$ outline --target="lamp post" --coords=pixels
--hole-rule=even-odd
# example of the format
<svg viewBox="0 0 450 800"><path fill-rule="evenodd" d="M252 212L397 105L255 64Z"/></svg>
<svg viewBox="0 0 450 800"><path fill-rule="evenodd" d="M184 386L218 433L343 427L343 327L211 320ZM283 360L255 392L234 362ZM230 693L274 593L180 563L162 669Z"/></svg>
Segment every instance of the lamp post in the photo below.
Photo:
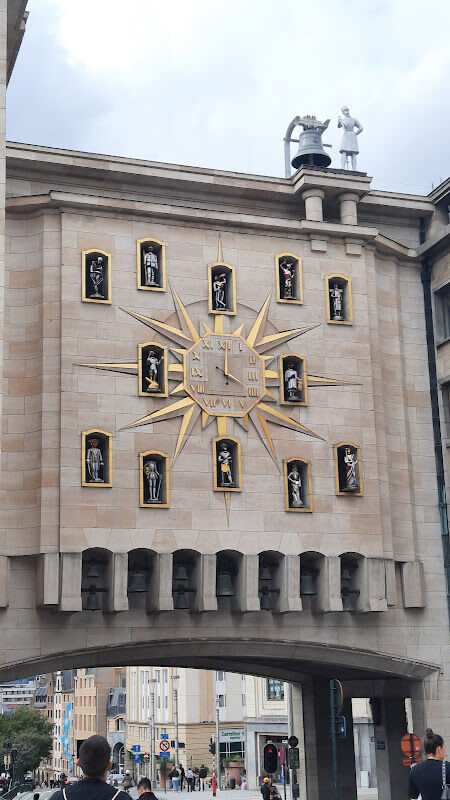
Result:
<svg viewBox="0 0 450 800"><path fill-rule="evenodd" d="M217 788L220 789L220 751L219 728L219 696L220 695L216 694L215 705L215 719L216 741L216 776Z"/></svg>
<svg viewBox="0 0 450 800"><path fill-rule="evenodd" d="M155 690L156 678L149 679L150 691L151 705L150 728L150 777L152 789L154 788L155 780Z"/></svg>
<svg viewBox="0 0 450 800"><path fill-rule="evenodd" d="M177 767L179 763L179 753L178 730L178 683L180 676L178 675L173 675L171 676L173 683L173 693L174 715L175 741L175 763Z"/></svg>

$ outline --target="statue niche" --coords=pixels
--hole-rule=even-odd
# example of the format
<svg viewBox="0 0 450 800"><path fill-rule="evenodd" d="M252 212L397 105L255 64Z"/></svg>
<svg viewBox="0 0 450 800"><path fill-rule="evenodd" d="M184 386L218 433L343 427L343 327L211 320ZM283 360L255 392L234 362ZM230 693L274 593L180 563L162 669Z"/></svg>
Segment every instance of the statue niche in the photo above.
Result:
<svg viewBox="0 0 450 800"><path fill-rule="evenodd" d="M217 262L208 266L209 300L209 313L216 314L236 315L236 304L235 279L234 268L230 265L221 262Z"/></svg>
<svg viewBox="0 0 450 800"><path fill-rule="evenodd" d="M336 494L340 495L351 494L358 496L362 496L362 483L360 467L360 458L359 447L352 443L341 443L335 446L336 484Z"/></svg>
<svg viewBox="0 0 450 800"><path fill-rule="evenodd" d="M103 488L112 486L112 434L101 430L91 429L92 430L82 432L81 462L82 476L82 486L99 487Z"/></svg>
<svg viewBox="0 0 450 800"><path fill-rule="evenodd" d="M167 347L154 342L147 342L138 346L138 367L139 395L144 396L167 397L168 391L167 370L168 372L167 357Z"/></svg>
<svg viewBox="0 0 450 800"><path fill-rule="evenodd" d="M169 467L167 454L159 451L148 451L140 454L140 507L147 508L168 508L170 503L169 480Z"/></svg>
<svg viewBox="0 0 450 800"><path fill-rule="evenodd" d="M287 354L280 357L280 367L281 403L286 404L308 405L307 384L306 359L296 354Z"/></svg>
<svg viewBox="0 0 450 800"><path fill-rule="evenodd" d="M285 504L286 511L305 512L312 512L313 508L311 483L310 462L300 458L284 459Z"/></svg>
<svg viewBox="0 0 450 800"><path fill-rule="evenodd" d="M302 263L300 258L290 253L281 253L276 256L276 272L277 294L277 301L280 302L303 304L303 298Z"/></svg>
<svg viewBox="0 0 450 800"><path fill-rule="evenodd" d="M330 275L326 277L327 309L327 319L328 323L349 325L353 325L353 317L351 283L350 279L340 274Z"/></svg>
<svg viewBox="0 0 450 800"><path fill-rule="evenodd" d="M232 437L220 437L213 440L214 485L214 491L231 491L238 492L242 490L242 480L241 447L240 442Z"/></svg>
<svg viewBox="0 0 450 800"><path fill-rule="evenodd" d="M165 244L166 243L154 238L146 238L138 240L137 245L137 263L138 289L153 291L166 291Z"/></svg>
<svg viewBox="0 0 450 800"><path fill-rule="evenodd" d="M111 304L111 255L99 249L82 252L82 301L87 302Z"/></svg>

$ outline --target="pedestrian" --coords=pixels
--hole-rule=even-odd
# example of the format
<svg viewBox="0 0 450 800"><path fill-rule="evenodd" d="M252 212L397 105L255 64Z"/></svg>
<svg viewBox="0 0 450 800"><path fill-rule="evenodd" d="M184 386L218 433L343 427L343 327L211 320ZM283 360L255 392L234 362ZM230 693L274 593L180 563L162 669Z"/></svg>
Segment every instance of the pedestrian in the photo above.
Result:
<svg viewBox="0 0 450 800"><path fill-rule="evenodd" d="M157 800L157 799L151 788L151 782L149 778L144 777L139 780L137 786L138 796L144 800Z"/></svg>
<svg viewBox="0 0 450 800"><path fill-rule="evenodd" d="M127 792L129 791L133 784L129 771L127 770L124 777L122 781L122 789Z"/></svg>
<svg viewBox="0 0 450 800"><path fill-rule="evenodd" d="M245 776L242 776L241 785L241 790L247 790L248 786L247 781Z"/></svg>
<svg viewBox="0 0 450 800"><path fill-rule="evenodd" d="M77 765L81 768L83 775L83 780L63 787L53 794L50 800L130 800L129 795L125 792L110 786L107 782L108 773L112 766L111 759L111 749L106 739L98 735L93 735L84 741L80 747Z"/></svg>
<svg viewBox="0 0 450 800"><path fill-rule="evenodd" d="M172 780L173 790L177 792L180 791L180 780L181 774L179 770L175 765L169 775L169 778Z"/></svg>
<svg viewBox="0 0 450 800"><path fill-rule="evenodd" d="M33 796L33 800L39 800L40 795L38 794L40 793L34 793Z"/></svg>
<svg viewBox="0 0 450 800"><path fill-rule="evenodd" d="M270 800L271 798L270 785L270 779L267 777L265 777L262 784L260 789L263 799L264 800Z"/></svg>
<svg viewBox="0 0 450 800"><path fill-rule="evenodd" d="M206 790L205 789L205 779L207 775L207 770L204 764L202 764L199 771L199 789L202 791Z"/></svg>
<svg viewBox="0 0 450 800"><path fill-rule="evenodd" d="M198 768L194 768L194 790L199 790L200 788L199 776L199 772Z"/></svg>
<svg viewBox="0 0 450 800"><path fill-rule="evenodd" d="M182 764L180 763L178 767L178 768L180 772L180 788L182 792L183 788L183 787L186 775L185 772L185 770Z"/></svg>
<svg viewBox="0 0 450 800"><path fill-rule="evenodd" d="M431 729L427 729L423 744L426 760L412 767L409 775L408 796L411 800L416 800L421 794L422 800L439 800L445 796L443 792L448 784L449 790L448 798L450 795L450 763L445 760L446 750L443 738L439 734L435 734Z"/></svg>
<svg viewBox="0 0 450 800"><path fill-rule="evenodd" d="M64 787L66 783L67 777L65 773L61 773L59 781L60 781L60 787L62 788Z"/></svg>
<svg viewBox="0 0 450 800"><path fill-rule="evenodd" d="M193 792L194 790L194 774L193 769L189 768L186 774L187 786L187 791L189 792Z"/></svg>

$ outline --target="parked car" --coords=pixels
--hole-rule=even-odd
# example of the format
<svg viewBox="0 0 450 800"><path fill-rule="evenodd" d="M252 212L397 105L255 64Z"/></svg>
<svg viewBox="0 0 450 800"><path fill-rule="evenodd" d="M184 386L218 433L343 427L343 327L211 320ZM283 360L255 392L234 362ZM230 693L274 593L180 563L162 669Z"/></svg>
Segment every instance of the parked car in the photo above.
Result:
<svg viewBox="0 0 450 800"><path fill-rule="evenodd" d="M79 782L79 778L75 776L68 776L65 781L65 785L69 785L71 784L78 783Z"/></svg>
<svg viewBox="0 0 450 800"><path fill-rule="evenodd" d="M111 785L117 787L121 786L122 782L124 778L124 774L118 773L110 773L107 782Z"/></svg>

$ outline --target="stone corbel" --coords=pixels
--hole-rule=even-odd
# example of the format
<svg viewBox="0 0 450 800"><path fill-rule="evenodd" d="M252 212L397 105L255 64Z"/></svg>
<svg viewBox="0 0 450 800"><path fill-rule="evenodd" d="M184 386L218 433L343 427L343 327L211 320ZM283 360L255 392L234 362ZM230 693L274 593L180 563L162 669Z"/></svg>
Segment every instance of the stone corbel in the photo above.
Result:
<svg viewBox="0 0 450 800"><path fill-rule="evenodd" d="M285 555L280 564L278 570L279 582L273 587L280 589L278 612L283 613L290 611L302 611L302 601L300 595L300 561L298 556L294 555Z"/></svg>
<svg viewBox="0 0 450 800"><path fill-rule="evenodd" d="M172 575L173 569L173 557L172 553L161 553L156 555L153 569L150 589L148 596L147 611L173 611L173 604L172 585L173 579Z"/></svg>
<svg viewBox="0 0 450 800"><path fill-rule="evenodd" d="M321 562L320 572L316 581L317 595L313 601L313 611L324 612L343 611L341 592L341 561L339 556L326 556Z"/></svg>
<svg viewBox="0 0 450 800"><path fill-rule="evenodd" d="M395 561L392 559L385 559L385 570L386 592L386 598L388 607L395 607L397 604L397 591L396 580Z"/></svg>
<svg viewBox="0 0 450 800"><path fill-rule="evenodd" d="M239 572L236 579L236 587L237 593L236 597L232 599L232 610L237 612L260 611L260 603L258 591L259 573L259 555L243 555L240 561L240 565Z"/></svg>
<svg viewBox="0 0 450 800"><path fill-rule="evenodd" d="M384 559L378 558L361 558L355 574L355 586L360 593L356 600L355 606L355 610L359 612L376 612L387 611L386 588L386 576Z"/></svg>
<svg viewBox="0 0 450 800"><path fill-rule="evenodd" d="M194 585L196 588L193 605L197 611L202 612L213 611L217 611L218 607L216 593L216 554L201 554L198 559L194 576Z"/></svg>
<svg viewBox="0 0 450 800"><path fill-rule="evenodd" d="M82 553L65 553L61 554L60 571L61 580L60 587L59 609L63 612L76 612L82 610L82 596L81 592L82 572Z"/></svg>
<svg viewBox="0 0 450 800"><path fill-rule="evenodd" d="M401 564L402 594L403 592L403 604L405 608L420 608L425 607L425 588L423 563L416 561L414 562L405 562Z"/></svg>
<svg viewBox="0 0 450 800"><path fill-rule="evenodd" d="M128 611L129 607L127 591L128 579L128 553L112 553L106 573L106 585L108 588L108 592L106 596L106 611L112 613Z"/></svg>
<svg viewBox="0 0 450 800"><path fill-rule="evenodd" d="M59 553L44 553L38 556L37 571L37 607L53 606L57 606L59 601L60 563L60 557Z"/></svg>
<svg viewBox="0 0 450 800"><path fill-rule="evenodd" d="M9 558L6 556L0 556L0 608L5 608L9 606L9 594L10 572L10 567Z"/></svg>

